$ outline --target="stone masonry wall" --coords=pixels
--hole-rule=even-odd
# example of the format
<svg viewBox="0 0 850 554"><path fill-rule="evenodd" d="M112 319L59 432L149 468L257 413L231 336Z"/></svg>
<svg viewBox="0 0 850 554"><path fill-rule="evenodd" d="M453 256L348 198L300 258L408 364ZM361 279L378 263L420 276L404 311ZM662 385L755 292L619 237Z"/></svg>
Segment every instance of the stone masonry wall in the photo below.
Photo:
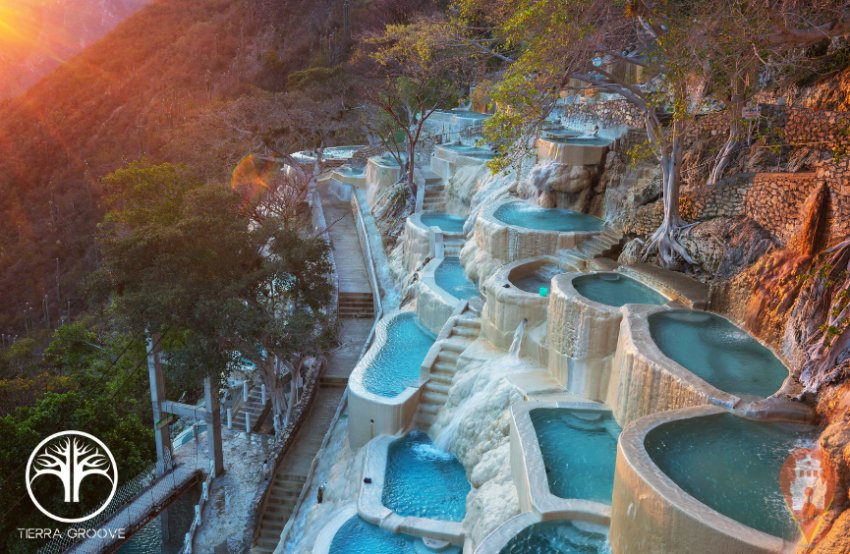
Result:
<svg viewBox="0 0 850 554"><path fill-rule="evenodd" d="M830 150L845 152L850 148L850 113L802 108L788 108L787 113L787 120L785 124L785 137L787 142L793 145L819 147Z"/></svg>
<svg viewBox="0 0 850 554"><path fill-rule="evenodd" d="M629 127L642 128L644 124L643 113L631 103L625 100L608 100L595 102L567 104L563 109L565 115L579 120L584 120L613 125L623 125Z"/></svg>

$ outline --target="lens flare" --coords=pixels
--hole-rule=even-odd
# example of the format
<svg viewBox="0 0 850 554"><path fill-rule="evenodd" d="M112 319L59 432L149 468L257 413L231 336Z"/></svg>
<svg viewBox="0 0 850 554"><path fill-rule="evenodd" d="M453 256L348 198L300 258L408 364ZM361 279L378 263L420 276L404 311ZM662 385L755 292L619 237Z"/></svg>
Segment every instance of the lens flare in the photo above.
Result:
<svg viewBox="0 0 850 554"><path fill-rule="evenodd" d="M277 166L272 162L260 159L251 153L244 157L235 167L231 176L231 188L247 200L255 201L262 197L270 188L271 184L277 173Z"/></svg>

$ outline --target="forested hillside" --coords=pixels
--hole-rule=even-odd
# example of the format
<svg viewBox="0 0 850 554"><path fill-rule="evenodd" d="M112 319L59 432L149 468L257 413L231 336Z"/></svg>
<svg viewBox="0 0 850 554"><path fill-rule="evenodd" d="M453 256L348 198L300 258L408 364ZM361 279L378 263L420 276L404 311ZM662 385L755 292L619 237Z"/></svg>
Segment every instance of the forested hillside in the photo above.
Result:
<svg viewBox="0 0 850 554"><path fill-rule="evenodd" d="M53 326L62 318L74 317L85 307L84 278L98 263L93 231L103 211L99 204L99 177L130 160L144 158L188 164L196 174L207 180L223 179L241 157L267 143L292 149L351 140L360 136L354 100L347 95L348 80L337 66L346 58L351 36L409 16L414 9L430 3L419 0L358 2L347 12L339 0L293 0L274 2L223 0L163 0L151 4L118 26L112 33L52 73L25 94L0 106L0 306L0 332L22 335L27 328Z"/></svg>
<svg viewBox="0 0 850 554"><path fill-rule="evenodd" d="M0 99L20 94L52 70L100 38L125 18L147 4L151 0L5 0L0 6Z"/></svg>

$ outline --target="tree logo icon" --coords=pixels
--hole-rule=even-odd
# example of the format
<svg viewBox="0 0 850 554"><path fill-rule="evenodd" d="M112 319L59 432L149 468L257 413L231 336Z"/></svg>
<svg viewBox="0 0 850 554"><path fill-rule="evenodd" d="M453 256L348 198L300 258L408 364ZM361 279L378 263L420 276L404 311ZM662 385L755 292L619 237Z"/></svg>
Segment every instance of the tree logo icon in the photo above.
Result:
<svg viewBox="0 0 850 554"><path fill-rule="evenodd" d="M43 514L52 519L65 523L79 523L93 518L105 509L115 494L118 482L117 467L113 456L104 443L93 435L79 431L65 431L56 433L41 441L31 454L27 463L25 476L27 490L32 501ZM34 483L53 478L61 484L63 504L78 504L82 501L90 502L91 498L81 498L81 487L86 480L98 476L98 482L108 486L109 494L101 501L93 511L81 517L70 517L53 513L42 505L33 489Z"/></svg>

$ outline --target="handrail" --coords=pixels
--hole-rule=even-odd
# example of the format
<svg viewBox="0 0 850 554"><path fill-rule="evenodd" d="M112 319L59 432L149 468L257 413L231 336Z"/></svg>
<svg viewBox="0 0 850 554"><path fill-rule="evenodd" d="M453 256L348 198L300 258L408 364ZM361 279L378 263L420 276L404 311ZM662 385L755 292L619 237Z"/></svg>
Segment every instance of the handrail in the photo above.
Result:
<svg viewBox="0 0 850 554"><path fill-rule="evenodd" d="M329 261L333 272L333 291L332 304L335 308L334 313L337 318L339 307L339 277L336 264L326 218L324 213L323 204L317 189L313 188L310 192L311 209L313 225L316 230L322 230L322 236L330 246L328 254Z"/></svg>
<svg viewBox="0 0 850 554"><path fill-rule="evenodd" d="M362 208L356 193L352 195L351 202L356 209L354 210L355 220L355 224L358 231L358 237L361 243L361 247L364 251L365 255L366 268L373 294L373 304L375 308L376 320L380 319L380 315L383 310L381 298L381 290L378 282L373 253L368 239L368 235L362 213Z"/></svg>

